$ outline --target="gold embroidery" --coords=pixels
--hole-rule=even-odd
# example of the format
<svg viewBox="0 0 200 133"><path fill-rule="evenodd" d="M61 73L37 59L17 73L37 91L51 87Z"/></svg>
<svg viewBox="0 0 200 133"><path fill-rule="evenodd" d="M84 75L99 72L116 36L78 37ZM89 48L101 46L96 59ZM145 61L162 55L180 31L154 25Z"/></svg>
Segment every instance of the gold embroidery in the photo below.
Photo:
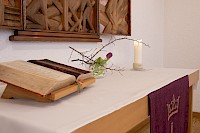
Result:
<svg viewBox="0 0 200 133"><path fill-rule="evenodd" d="M173 122L171 122L171 133L173 133Z"/></svg>
<svg viewBox="0 0 200 133"><path fill-rule="evenodd" d="M179 109L178 111L179 107L180 96L179 95L177 99L175 99L174 93L172 99L172 100L170 104L167 104L168 116L168 121L169 121L171 117L177 113L178 113Z"/></svg>

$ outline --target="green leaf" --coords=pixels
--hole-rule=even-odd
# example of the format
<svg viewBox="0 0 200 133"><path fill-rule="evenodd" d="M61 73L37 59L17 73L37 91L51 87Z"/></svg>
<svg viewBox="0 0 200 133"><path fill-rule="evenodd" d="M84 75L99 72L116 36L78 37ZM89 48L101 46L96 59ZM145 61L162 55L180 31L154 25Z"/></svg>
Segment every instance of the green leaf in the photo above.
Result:
<svg viewBox="0 0 200 133"><path fill-rule="evenodd" d="M105 66L107 62L109 59L105 58L107 59L103 59L100 57L95 60L95 64L91 66L91 68L93 72L94 76L98 76L102 74L104 74L105 70L106 70Z"/></svg>

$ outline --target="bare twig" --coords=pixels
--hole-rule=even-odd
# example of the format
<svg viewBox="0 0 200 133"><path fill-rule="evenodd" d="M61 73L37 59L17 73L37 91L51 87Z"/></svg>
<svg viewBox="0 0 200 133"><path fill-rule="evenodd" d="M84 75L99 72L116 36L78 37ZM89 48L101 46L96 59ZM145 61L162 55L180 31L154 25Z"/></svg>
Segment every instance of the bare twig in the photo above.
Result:
<svg viewBox="0 0 200 133"><path fill-rule="evenodd" d="M94 59L99 52L104 51L104 48L112 44L115 44L115 42L123 40L135 41L139 43L141 43L148 47L149 47L151 46L143 42L137 41L139 40L130 39L126 37L118 38L116 40L115 36L114 38L111 38L108 43L104 45L102 44L101 44L102 46L98 51L96 47L96 50L95 48L91 55L88 56L85 54L92 51L92 48L90 51L82 52L79 51L71 47L68 48L72 49L72 51L70 55L70 59L71 59L73 52L75 52L79 54L80 56L81 54L82 59L77 59L71 60L73 62L78 61L82 63L83 64L93 65L97 63ZM119 69L117 68L113 68L113 65L109 66L111 67L100 66L106 69L105 70L117 71L120 72L125 70L120 68ZM115 40L112 40L113 39Z"/></svg>
<svg viewBox="0 0 200 133"><path fill-rule="evenodd" d="M89 57L78 51L70 46L69 47L69 48L76 52L80 54L81 56L93 61L92 58Z"/></svg>
<svg viewBox="0 0 200 133"><path fill-rule="evenodd" d="M137 41L139 44L139 41L138 40L130 39L126 37L122 37L124 38L113 39L115 40L111 41L108 43L102 46L103 47L99 49L91 58L92 59L100 52L106 47L111 44L114 44L114 42L124 40ZM146 45L148 44L142 42L142 44L143 44L148 47L150 47L150 45Z"/></svg>
<svg viewBox="0 0 200 133"><path fill-rule="evenodd" d="M68 60L68 63L72 57L73 51L73 49L70 54L70 56Z"/></svg>
<svg viewBox="0 0 200 133"><path fill-rule="evenodd" d="M92 65L94 63L89 63L82 59L83 60L79 59L70 60L73 62L78 61L86 63L84 64Z"/></svg>

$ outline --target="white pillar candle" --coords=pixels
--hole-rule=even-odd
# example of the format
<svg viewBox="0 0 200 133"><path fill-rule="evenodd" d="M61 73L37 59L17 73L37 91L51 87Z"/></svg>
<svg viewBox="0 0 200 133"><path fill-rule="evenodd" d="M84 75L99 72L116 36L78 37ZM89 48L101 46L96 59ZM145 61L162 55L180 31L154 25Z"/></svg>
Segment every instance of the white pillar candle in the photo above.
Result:
<svg viewBox="0 0 200 133"><path fill-rule="evenodd" d="M137 64L142 64L142 40L136 40L138 41L134 41L134 63Z"/></svg>

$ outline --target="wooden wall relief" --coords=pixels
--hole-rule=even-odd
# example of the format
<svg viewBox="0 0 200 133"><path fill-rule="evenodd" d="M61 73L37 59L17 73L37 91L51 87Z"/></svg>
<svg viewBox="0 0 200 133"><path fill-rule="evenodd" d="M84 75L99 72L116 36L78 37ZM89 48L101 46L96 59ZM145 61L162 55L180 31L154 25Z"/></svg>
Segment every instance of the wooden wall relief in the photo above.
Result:
<svg viewBox="0 0 200 133"><path fill-rule="evenodd" d="M4 28L17 29L21 29L23 28L22 19L22 11L21 0L0 0L0 28Z"/></svg>
<svg viewBox="0 0 200 133"><path fill-rule="evenodd" d="M104 34L123 35L131 35L130 8L131 0L0 0L0 28L6 28L17 29L14 33L9 39L12 41L72 41L97 42L101 41L100 37L100 33Z"/></svg>
<svg viewBox="0 0 200 133"><path fill-rule="evenodd" d="M130 8L131 4L130 1L132 0L100 0L100 32L104 34L124 35L131 35L131 13Z"/></svg>
<svg viewBox="0 0 200 133"><path fill-rule="evenodd" d="M80 32L91 33L95 33L95 29L96 29L95 25L92 25L96 22L92 22L92 18L91 17L93 8L95 4L95 0L46 0L27 0L26 7L26 28L29 29L37 29L46 30L61 31Z"/></svg>
<svg viewBox="0 0 200 133"><path fill-rule="evenodd" d="M25 31L16 31L14 36L10 36L10 40L18 41L22 40L29 41L27 40L42 41L49 41L47 40L54 41L93 41L98 42L102 40L99 38L99 34L98 11L98 7L99 5L98 0L26 0L25 7L26 12L25 16L26 15L24 23ZM48 37L55 37L51 38Z"/></svg>

